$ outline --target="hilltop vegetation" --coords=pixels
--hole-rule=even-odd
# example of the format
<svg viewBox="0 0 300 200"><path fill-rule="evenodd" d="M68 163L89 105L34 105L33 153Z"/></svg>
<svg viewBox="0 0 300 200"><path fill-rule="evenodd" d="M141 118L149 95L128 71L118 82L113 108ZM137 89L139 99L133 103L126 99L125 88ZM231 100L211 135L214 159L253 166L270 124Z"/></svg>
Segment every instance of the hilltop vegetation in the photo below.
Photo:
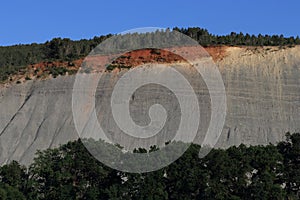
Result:
<svg viewBox="0 0 300 200"><path fill-rule="evenodd" d="M43 44L36 44L36 43L28 45L17 45L4 47L0 47L0 81L7 80L10 75L14 74L28 66L37 63L45 61L71 61L85 56L102 41L111 36L111 35L96 37L90 40L86 40L74 41L67 39L55 38Z"/></svg>
<svg viewBox="0 0 300 200"><path fill-rule="evenodd" d="M239 33L232 32L228 35L221 36L217 35L210 34L206 29L196 28L198 27L190 28L183 28L179 29L177 27L173 29L193 38L194 40L198 41L200 45L205 46L219 45L240 46L280 46L291 45L291 46L300 44L299 36L295 37L285 37L282 35L261 35L263 34L255 35L251 35L247 33L245 34L241 32Z"/></svg>
<svg viewBox="0 0 300 200"><path fill-rule="evenodd" d="M0 82L8 79L10 75L14 74L29 65L44 61L73 61L84 57L101 42L113 35L110 34L105 36L95 37L92 39L84 39L77 41L73 41L69 39L55 38L42 44L36 44L36 43L24 45L17 45L4 47L0 47ZM278 36L279 35L252 35L232 32L231 34L223 36L214 35L210 33L205 29L194 27L196 28L180 28L182 29L176 28L172 29L189 36L199 42L200 45L205 46L233 45L236 46L292 46L300 44L300 40L299 37L291 37L287 38L282 35ZM131 39L125 41L127 42L134 43L136 38L130 37ZM145 34L145 37L153 37L153 34L161 33L158 31L157 33ZM164 41L156 41L157 44L160 44Z"/></svg>
<svg viewBox="0 0 300 200"><path fill-rule="evenodd" d="M276 145L258 146L247 147L242 145L224 150L218 149L212 150L204 159L197 158L200 146L192 144L182 157L170 165L158 171L149 173L137 174L126 173L110 169L92 157L82 144L80 140L68 143L58 148L39 152L33 164L28 168L22 166L15 161L0 168L0 199L122 199L300 199L300 134L287 135L287 140ZM137 152L146 152L141 149Z"/></svg>

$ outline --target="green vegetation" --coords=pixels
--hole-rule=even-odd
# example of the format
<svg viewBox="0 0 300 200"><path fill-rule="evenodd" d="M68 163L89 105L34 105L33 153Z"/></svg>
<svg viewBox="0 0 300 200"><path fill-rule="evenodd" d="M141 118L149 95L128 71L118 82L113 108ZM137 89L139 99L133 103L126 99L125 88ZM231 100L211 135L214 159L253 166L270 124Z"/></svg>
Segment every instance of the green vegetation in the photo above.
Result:
<svg viewBox="0 0 300 200"><path fill-rule="evenodd" d="M272 145L247 147L243 145L225 150L217 149L213 150L203 159L198 158L199 146L194 144L176 161L163 169L149 173L134 174L121 172L111 169L102 164L92 157L80 141L71 142L58 148L38 152L34 163L27 169L16 162L0 167L0 199L99 199L300 199L300 134L287 134L287 141L281 142L276 146ZM146 152L141 148L138 152Z"/></svg>
<svg viewBox="0 0 300 200"><path fill-rule="evenodd" d="M108 71L111 71L116 68L121 69L129 69L132 67L127 65L113 64L108 65L106 68Z"/></svg>
<svg viewBox="0 0 300 200"><path fill-rule="evenodd" d="M178 31L186 35L187 35L196 40L203 46L221 45L240 46L245 46L243 45L250 46L292 46L300 44L300 40L299 36L295 37L285 37L282 35L260 35L262 34L256 35L251 35L242 33L238 33L232 32L228 35L221 36L210 34L206 29L202 29L197 27L189 28L182 28L180 29L176 27L174 30Z"/></svg>
<svg viewBox="0 0 300 200"><path fill-rule="evenodd" d="M4 47L0 47L0 82L8 79L9 75L14 74L26 66L43 61L50 61L59 60L72 62L74 60L87 56L89 52L96 47L99 43L112 36L110 33L109 35L97 37L88 40L84 39L77 41L73 41L69 39L55 38L42 44L17 45ZM225 45L231 45L264 46L292 46L300 44L300 40L299 37L289 37L287 38L282 35L278 36L279 35L252 35L232 32L231 34L223 36L214 35L210 33L205 29L196 27L192 28L176 28L173 29L191 37L204 46ZM162 32L158 31L150 34L148 33L144 34L144 37L149 39L154 40L153 45L157 45L159 46L165 42ZM124 36L124 43L120 44L120 46L125 48L127 43L136 44L137 34L132 34L130 38Z"/></svg>
<svg viewBox="0 0 300 200"><path fill-rule="evenodd" d="M67 39L55 38L42 44L38 44L34 43L29 45L17 45L4 47L0 47L0 81L7 80L8 76L14 74L29 65L32 64L44 61L54 61L58 60L67 61L71 61L85 56L102 41L111 36L110 34L106 36L95 37L89 40L82 39L84 40L74 41Z"/></svg>
<svg viewBox="0 0 300 200"><path fill-rule="evenodd" d="M68 69L64 67L48 67L47 69L49 70L51 75L55 78L59 75L65 75L66 73L67 71L68 73Z"/></svg>

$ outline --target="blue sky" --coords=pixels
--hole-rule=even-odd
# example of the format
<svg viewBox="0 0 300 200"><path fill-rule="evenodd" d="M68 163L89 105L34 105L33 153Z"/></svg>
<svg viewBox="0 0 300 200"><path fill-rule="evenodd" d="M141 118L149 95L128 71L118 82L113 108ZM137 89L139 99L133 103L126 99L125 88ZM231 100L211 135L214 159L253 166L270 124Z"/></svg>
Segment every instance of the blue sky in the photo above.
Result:
<svg viewBox="0 0 300 200"><path fill-rule="evenodd" d="M286 36L293 36L300 35L300 1L298 0L283 1L271 0L207 0L203 1L199 0L169 1L159 0L144 1L130 0L124 1L108 0L104 1L98 0L93 1L89 0L83 1L74 0L70 1L64 0L23 0L17 1L12 0L0 2L0 46L7 45L30 43L34 42L41 43L56 37L69 38L74 39L91 38L95 36L111 33L118 33L131 29L141 27L190 27L194 26L206 28L213 34L227 34L233 31L254 34L283 34Z"/></svg>

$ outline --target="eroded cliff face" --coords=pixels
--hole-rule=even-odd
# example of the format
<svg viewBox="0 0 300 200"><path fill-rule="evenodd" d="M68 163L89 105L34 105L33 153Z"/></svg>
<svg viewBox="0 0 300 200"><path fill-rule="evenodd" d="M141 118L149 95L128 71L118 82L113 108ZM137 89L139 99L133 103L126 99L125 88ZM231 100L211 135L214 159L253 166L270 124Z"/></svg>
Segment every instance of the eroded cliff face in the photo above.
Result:
<svg viewBox="0 0 300 200"><path fill-rule="evenodd" d="M287 131L293 132L300 131L300 46L291 48L265 47L224 47L215 51L210 49L222 76L226 90L227 100L227 115L223 131L216 147L226 147L243 143L252 145L274 143L283 140ZM13 85L0 88L0 110L1 114L0 127L0 165L15 160L27 165L32 162L35 153L38 149L42 150L51 147L56 147L78 137L73 121L72 108L72 90L75 76L60 76L54 79L29 81L23 84ZM143 106L145 101L153 99L165 106L172 119L170 123L166 125L160 135L144 144L145 148L153 142L160 140L159 137L166 141L172 139L175 133L171 133L167 130L174 130L178 124L180 110L177 100L170 104L170 99L174 98L171 92L154 84L137 91L130 105L133 120L138 124L145 125L150 120L147 116L147 106ZM107 130L107 134L116 141L128 143L127 145L134 148L136 144L129 138L124 138L120 129L116 127L111 117L111 111L108 105L113 87L117 80L125 73L127 69L119 71L107 72L105 76L100 82L96 94L96 109L102 126ZM210 98L201 77L195 74L192 69L187 67L182 73L186 75L197 93L201 112L201 122L196 142L200 143L206 131L210 116ZM162 79L164 71L160 71Z"/></svg>
<svg viewBox="0 0 300 200"><path fill-rule="evenodd" d="M284 49L270 48L266 48L260 49L250 49L230 48L228 57L219 63L220 68L223 74L223 79L226 86L228 102L229 118L227 118L228 133L232 134L233 143L240 142L244 142L248 144L256 143L261 144L278 141L284 139L284 133L288 131L299 131L299 116L300 91L299 84L300 48Z"/></svg>

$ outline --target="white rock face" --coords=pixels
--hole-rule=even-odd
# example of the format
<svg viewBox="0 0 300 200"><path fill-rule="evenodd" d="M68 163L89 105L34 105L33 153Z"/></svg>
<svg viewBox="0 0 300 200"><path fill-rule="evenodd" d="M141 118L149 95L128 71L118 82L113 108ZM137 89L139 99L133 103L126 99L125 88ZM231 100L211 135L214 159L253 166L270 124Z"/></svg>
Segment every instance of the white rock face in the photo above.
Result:
<svg viewBox="0 0 300 200"><path fill-rule="evenodd" d="M300 47L278 50L277 48L250 50L245 48L231 47L227 50L228 55L217 63L224 81L227 97L227 113L225 125L216 147L222 148L243 143L252 145L274 143L283 140L286 131L295 132L300 131ZM15 160L27 165L31 163L37 150L41 150L57 146L78 138L73 120L72 109L72 90L75 76L66 76L42 81L28 81L24 84L16 85L0 89L0 165ZM150 106L156 103L163 105L167 111L170 123L166 124L161 132L156 136L144 141L138 141L124 135L112 119L111 109L109 108L111 92L116 81L125 71L118 73L107 73L100 82L96 94L96 109L100 123L105 130L108 137L118 143L134 148L139 144L146 148L155 143L161 143L172 139L180 121L180 107L173 94L167 89L154 84L146 86L137 90L130 103L131 118L138 124L145 127L149 122L148 110ZM210 118L210 99L204 81L192 69L188 67L181 71L188 79L198 96L201 115L199 131L195 141L200 144L205 134Z"/></svg>

